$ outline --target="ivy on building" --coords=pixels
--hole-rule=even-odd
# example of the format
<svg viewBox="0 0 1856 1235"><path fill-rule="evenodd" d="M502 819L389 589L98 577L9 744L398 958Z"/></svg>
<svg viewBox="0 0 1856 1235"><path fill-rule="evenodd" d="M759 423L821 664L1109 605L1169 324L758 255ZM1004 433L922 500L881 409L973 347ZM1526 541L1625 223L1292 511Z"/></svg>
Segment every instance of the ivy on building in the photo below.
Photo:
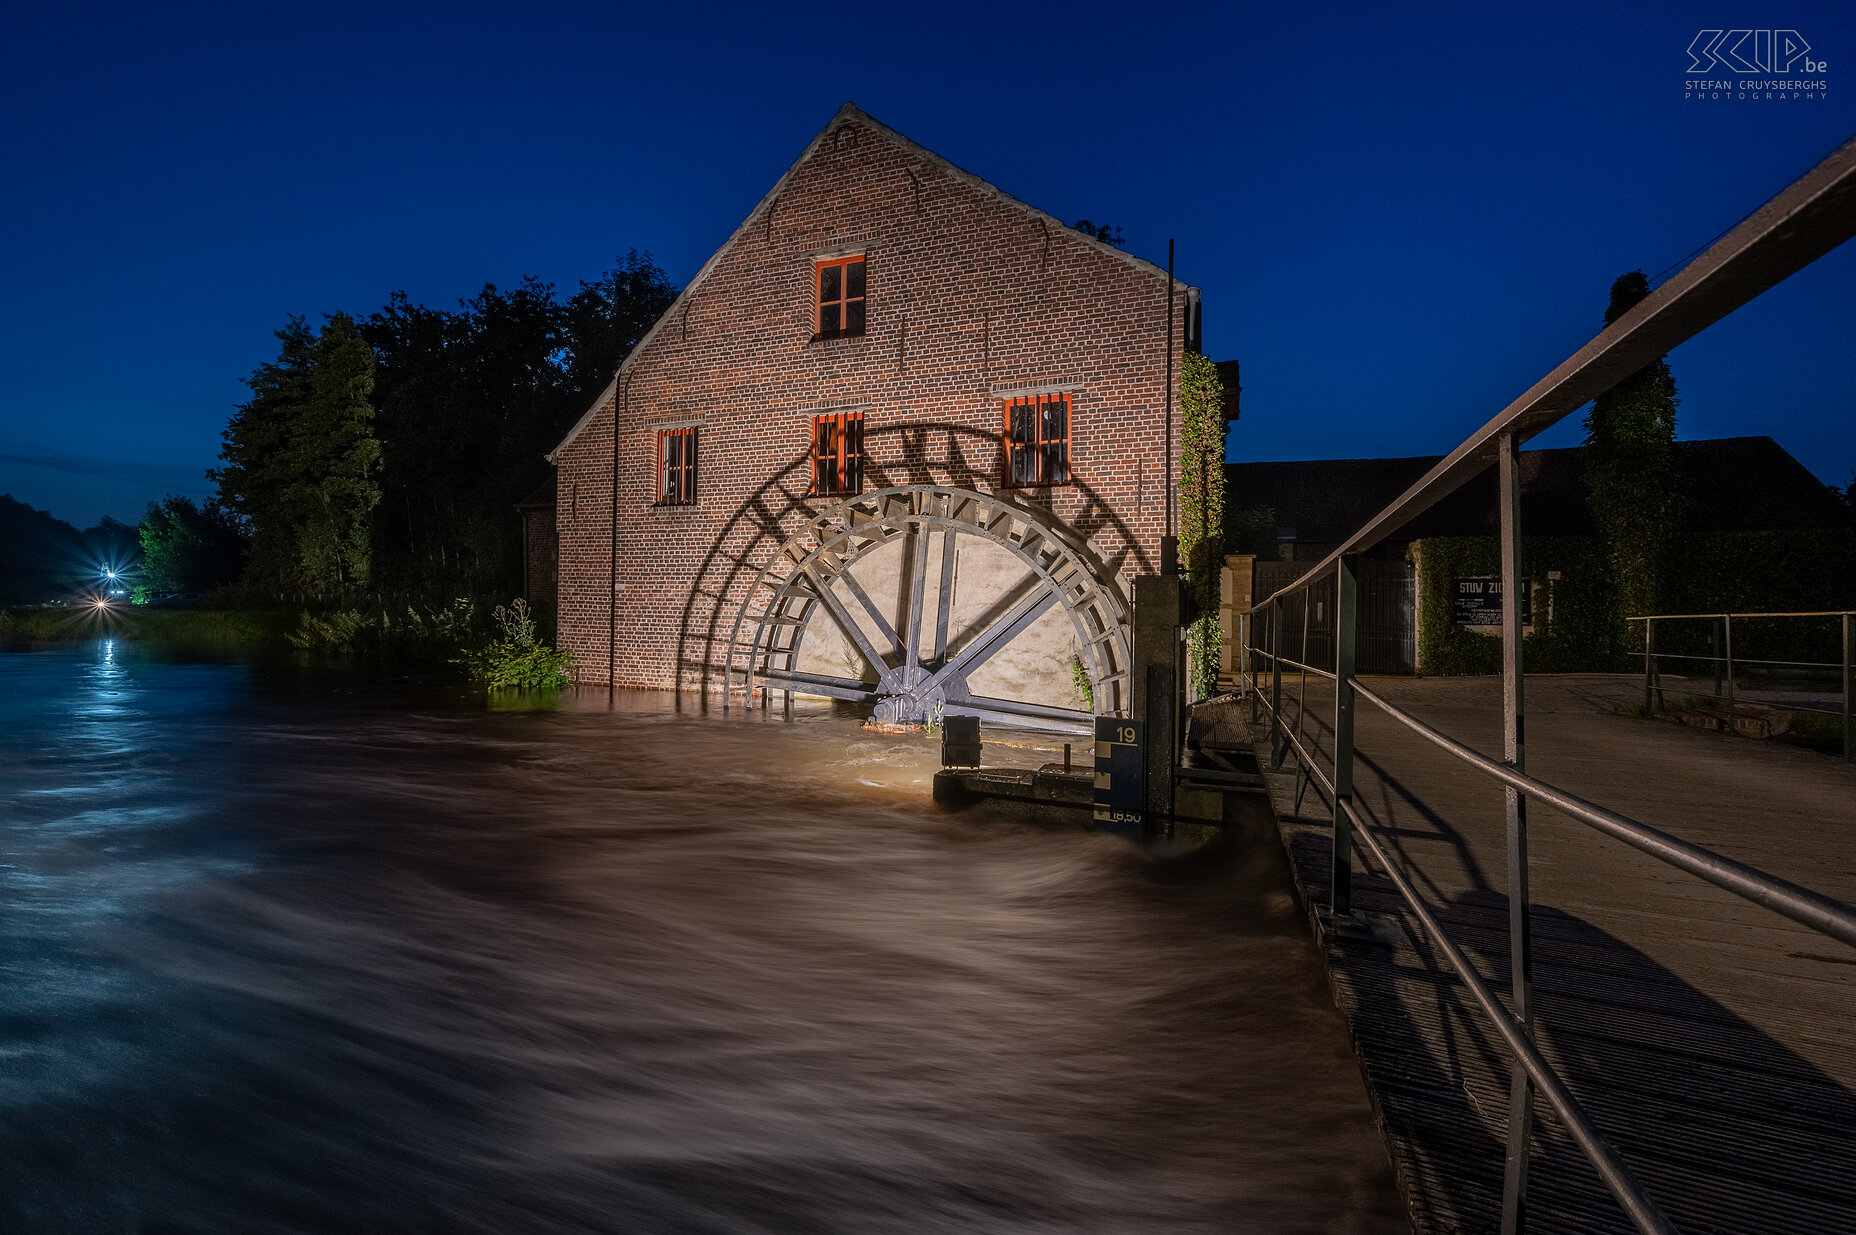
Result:
<svg viewBox="0 0 1856 1235"><path fill-rule="evenodd" d="M1200 353L1187 351L1181 373L1180 406L1182 421L1182 473L1180 499L1179 553L1190 591L1199 615L1187 631L1192 696L1200 699L1215 692L1222 638L1218 612L1220 576L1223 563L1225 467L1224 389L1214 363Z"/></svg>

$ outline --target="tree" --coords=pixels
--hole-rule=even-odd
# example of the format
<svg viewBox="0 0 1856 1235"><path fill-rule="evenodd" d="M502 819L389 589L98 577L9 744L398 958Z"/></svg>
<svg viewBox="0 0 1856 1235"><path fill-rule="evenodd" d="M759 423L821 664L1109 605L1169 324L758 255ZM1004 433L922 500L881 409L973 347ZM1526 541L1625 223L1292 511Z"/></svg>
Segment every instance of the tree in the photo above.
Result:
<svg viewBox="0 0 1856 1235"><path fill-rule="evenodd" d="M531 278L506 292L490 284L452 313L414 305L400 292L362 327L379 358L379 432L386 449L379 540L383 576L397 589L434 600L465 594L508 594L517 588L521 559L519 529L510 509L549 474L543 457L611 380L618 365L674 300L675 289L648 257L633 251L563 304L551 285Z"/></svg>
<svg viewBox="0 0 1856 1235"><path fill-rule="evenodd" d="M142 585L152 592L204 592L235 581L244 565L245 544L237 521L227 512L210 502L203 510L184 496L169 496L162 502L150 502L138 528L142 556L139 574Z"/></svg>
<svg viewBox="0 0 1856 1235"><path fill-rule="evenodd" d="M1073 229L1116 248L1125 248L1125 240L1121 227L1105 223L1097 224L1085 219L1079 219L1071 225Z"/></svg>
<svg viewBox="0 0 1856 1235"><path fill-rule="evenodd" d="M1657 612L1662 562L1681 518L1686 501L1675 437L1677 399L1675 383L1665 360L1660 357L1624 379L1596 399L1587 418L1583 469L1588 503L1606 547L1623 617ZM1604 322L1609 326L1650 292L1644 272L1635 270L1614 281Z"/></svg>
<svg viewBox="0 0 1856 1235"><path fill-rule="evenodd" d="M298 316L276 334L282 346L277 362L264 365L247 380L254 397L238 409L222 436L225 467L208 474L219 485L218 503L249 530L251 550L244 581L271 594L321 601L342 601L367 586L372 576L372 513L379 500L380 444L374 434L374 354L350 316L330 315L321 333L313 335Z"/></svg>
<svg viewBox="0 0 1856 1235"><path fill-rule="evenodd" d="M1223 636L1218 613L1223 562L1225 459L1224 389L1215 365L1199 352L1187 351L1181 371L1182 458L1179 554L1200 616L1191 625L1186 638L1192 659L1191 681L1194 697L1203 698L1215 692Z"/></svg>

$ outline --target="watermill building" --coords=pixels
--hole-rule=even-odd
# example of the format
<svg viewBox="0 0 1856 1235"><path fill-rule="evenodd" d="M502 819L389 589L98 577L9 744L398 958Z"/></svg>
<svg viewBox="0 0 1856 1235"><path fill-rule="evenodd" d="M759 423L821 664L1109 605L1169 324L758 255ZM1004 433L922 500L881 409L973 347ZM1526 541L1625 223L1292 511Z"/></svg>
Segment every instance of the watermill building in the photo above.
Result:
<svg viewBox="0 0 1856 1235"><path fill-rule="evenodd" d="M735 701L781 691L871 702L883 719L910 722L945 713L1064 723L1128 707L1130 580L1160 570L1170 488L1177 482L1179 427L1167 384L1198 337L1199 294L1156 267L1019 202L847 105L829 123L690 282L555 451L560 633L583 682L729 692Z"/></svg>

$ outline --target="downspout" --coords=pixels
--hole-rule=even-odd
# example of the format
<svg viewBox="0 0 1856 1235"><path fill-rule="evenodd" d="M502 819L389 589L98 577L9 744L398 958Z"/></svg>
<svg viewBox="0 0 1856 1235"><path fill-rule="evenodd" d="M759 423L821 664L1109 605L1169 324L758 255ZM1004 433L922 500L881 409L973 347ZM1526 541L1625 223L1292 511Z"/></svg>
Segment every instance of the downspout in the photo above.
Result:
<svg viewBox="0 0 1856 1235"><path fill-rule="evenodd" d="M1173 475L1172 408L1173 359L1171 346L1174 317L1175 284L1174 275L1174 259L1175 241L1169 238L1167 275L1168 281L1165 350L1165 388L1163 400L1163 415L1165 422L1165 537L1175 537L1175 489Z"/></svg>
<svg viewBox="0 0 1856 1235"><path fill-rule="evenodd" d="M616 529L619 488L618 478L619 462L619 420L625 392L625 380L622 369L617 376L614 405L609 520L609 572L608 605L609 646L608 669L609 700L616 698Z"/></svg>

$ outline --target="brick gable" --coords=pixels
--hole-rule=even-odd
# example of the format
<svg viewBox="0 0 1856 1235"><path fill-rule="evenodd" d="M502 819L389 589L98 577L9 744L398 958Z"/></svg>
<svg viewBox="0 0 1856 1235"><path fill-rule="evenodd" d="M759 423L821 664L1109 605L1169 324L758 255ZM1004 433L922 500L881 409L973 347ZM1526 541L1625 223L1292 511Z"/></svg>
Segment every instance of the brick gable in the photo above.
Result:
<svg viewBox="0 0 1856 1235"><path fill-rule="evenodd" d="M615 636L610 655L612 679L629 686L713 686L743 589L786 537L830 499L808 499L811 416L830 408L860 408L865 415L865 489L929 481L991 491L1001 482L1002 399L1055 387L1072 392L1071 484L1020 494L1080 528L1107 567L1129 577L1157 570L1164 517L1164 387L1167 284L1164 272L1063 227L847 107L825 129L627 360L613 385L557 450L561 637L587 683L608 681L608 583L613 567L613 428L618 425ZM862 251L868 274L868 326L863 337L813 340L813 266L821 256ZM694 506L655 507L655 431L691 423L700 427L698 499Z"/></svg>

